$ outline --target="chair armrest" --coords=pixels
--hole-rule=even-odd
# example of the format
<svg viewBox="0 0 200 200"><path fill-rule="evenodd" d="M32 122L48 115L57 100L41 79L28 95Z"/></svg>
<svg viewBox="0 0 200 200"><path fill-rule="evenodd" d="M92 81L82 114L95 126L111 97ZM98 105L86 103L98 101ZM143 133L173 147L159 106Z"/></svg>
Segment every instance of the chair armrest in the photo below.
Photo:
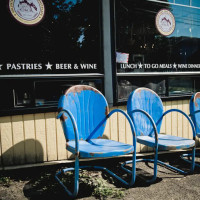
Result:
<svg viewBox="0 0 200 200"><path fill-rule="evenodd" d="M147 112L141 109L136 109L134 110L133 110L128 113L129 115L133 113L140 112L138 113L142 113L147 116L151 123L153 127L155 135L155 145L157 149L158 143L158 135L157 128L153 119Z"/></svg>
<svg viewBox="0 0 200 200"><path fill-rule="evenodd" d="M108 119L115 113L118 112L122 113L127 119L130 125L133 136L133 145L135 149L133 150L136 150L136 138L135 129L133 123L131 119L123 110L119 109L115 109L113 110L101 121L97 127L89 136L86 140L87 140L87 141L91 139L96 130L99 127Z"/></svg>
<svg viewBox="0 0 200 200"><path fill-rule="evenodd" d="M78 154L79 154L79 135L78 131L77 124L72 113L68 110L63 109L63 110L60 111L57 116L57 119L62 118L60 117L64 114L67 114L69 117L72 123L74 131L75 137L75 153Z"/></svg>
<svg viewBox="0 0 200 200"><path fill-rule="evenodd" d="M186 117L186 118L189 122L191 126L193 134L193 140L195 140L196 135L196 131L194 125L192 121L186 113L179 109L170 109L166 111L165 111L162 116L161 119L166 115L169 113L173 112L177 112L182 114L182 115Z"/></svg>
<svg viewBox="0 0 200 200"><path fill-rule="evenodd" d="M127 113L120 109L115 109L113 110L107 115L107 119L111 117L114 113L118 112L123 114L125 116L129 123L130 124L133 136L136 137L135 129L133 123L131 119Z"/></svg>

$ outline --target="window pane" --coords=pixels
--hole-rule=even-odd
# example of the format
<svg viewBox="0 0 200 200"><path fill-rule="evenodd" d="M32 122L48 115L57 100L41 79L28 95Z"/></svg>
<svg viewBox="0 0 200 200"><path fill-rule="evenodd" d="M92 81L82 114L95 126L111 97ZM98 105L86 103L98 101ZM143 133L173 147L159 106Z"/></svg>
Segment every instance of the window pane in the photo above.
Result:
<svg viewBox="0 0 200 200"><path fill-rule="evenodd" d="M128 98L128 97L132 91L139 87L144 87L152 89L154 91L161 96L166 96L166 81L164 77L118 77L118 99L121 100L127 100Z"/></svg>
<svg viewBox="0 0 200 200"><path fill-rule="evenodd" d="M117 68L118 72L157 72L200 71L200 22L199 17L200 13L200 9L193 8L182 5L182 6L164 3L160 3L150 0L149 1L143 0L116 0L116 51L120 53L121 57L124 57L121 62L117 60ZM166 9L173 14L175 21L175 30L167 36L165 36L158 31L155 23L155 19L158 13L162 9ZM163 17L161 22L168 27L171 22L167 17ZM129 61L126 63L126 58ZM186 4L186 1L182 2Z"/></svg>
<svg viewBox="0 0 200 200"><path fill-rule="evenodd" d="M181 95L186 94L184 95L190 94L190 95L194 93L194 83L193 78L189 77L180 77L182 78L176 77L172 77L174 78L169 78L169 96L174 96L172 95L178 96L176 95Z"/></svg>
<svg viewBox="0 0 200 200"><path fill-rule="evenodd" d="M192 6L199 7L200 7L200 1L198 0L191 0L192 2Z"/></svg>
<svg viewBox="0 0 200 200"><path fill-rule="evenodd" d="M96 88L101 91L102 91L102 80L98 79L94 80L73 80L69 81L59 80L40 81L35 81L34 86L35 84L35 106L40 106L57 105L59 98L68 88L74 85L79 85L77 84L85 85L89 85Z"/></svg>
<svg viewBox="0 0 200 200"><path fill-rule="evenodd" d="M190 5L190 0L175 0L175 3L178 4L186 5Z"/></svg>
<svg viewBox="0 0 200 200"><path fill-rule="evenodd" d="M58 1L56 0L44 1L45 12L44 17L38 24L32 25L26 25L17 21L12 15L8 8L8 1L0 1L0 2L1 31L0 34L1 51L0 64L3 64L2 70L0 74L22 74L35 73L39 74L46 73L56 73L63 74L76 73L101 72L100 62L101 58L100 31L100 0L67 0ZM53 65L48 71L46 65L48 62ZM83 70L79 63L88 64L92 64L89 66L83 66ZM74 69L74 63L78 65L79 69ZM26 0L22 3L26 4Z"/></svg>

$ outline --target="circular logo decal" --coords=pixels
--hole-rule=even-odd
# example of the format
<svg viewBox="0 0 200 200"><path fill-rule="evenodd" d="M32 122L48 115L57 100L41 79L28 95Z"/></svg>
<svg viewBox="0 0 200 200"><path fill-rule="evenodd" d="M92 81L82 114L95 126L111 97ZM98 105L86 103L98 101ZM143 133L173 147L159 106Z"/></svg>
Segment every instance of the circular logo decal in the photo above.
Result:
<svg viewBox="0 0 200 200"><path fill-rule="evenodd" d="M156 16L156 27L157 29L162 35L167 36L173 33L173 32L175 28L175 19L173 15L170 11L166 9L163 9L159 11Z"/></svg>
<svg viewBox="0 0 200 200"><path fill-rule="evenodd" d="M9 7L11 12L15 19L24 24L28 25L32 25L40 22L42 19L44 15L44 5L42 1L43 0L9 0Z"/></svg>

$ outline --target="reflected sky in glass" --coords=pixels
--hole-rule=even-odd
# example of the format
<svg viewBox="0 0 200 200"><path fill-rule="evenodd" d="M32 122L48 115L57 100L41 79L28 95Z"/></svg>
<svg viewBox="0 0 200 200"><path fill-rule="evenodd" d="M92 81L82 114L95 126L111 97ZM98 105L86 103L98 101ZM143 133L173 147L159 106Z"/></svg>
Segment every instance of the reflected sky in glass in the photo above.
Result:
<svg viewBox="0 0 200 200"><path fill-rule="evenodd" d="M53 0L52 3L52 5L56 6L58 9L64 11L64 12L68 12L75 6L79 3L82 3L83 0L66 0L62 2L56 1L58 0Z"/></svg>
<svg viewBox="0 0 200 200"><path fill-rule="evenodd" d="M192 6L199 7L200 7L200 0L192 0Z"/></svg>
<svg viewBox="0 0 200 200"><path fill-rule="evenodd" d="M176 25L174 32L168 37L179 37L183 36L187 37L200 38L200 9L189 7L180 6L176 5L170 5L170 9L175 17ZM200 5L200 0L198 4Z"/></svg>
<svg viewBox="0 0 200 200"><path fill-rule="evenodd" d="M196 7L200 7L200 0L168 0L169 3L173 3L185 5L190 5ZM165 0L158 0L160 1L164 1L167 2Z"/></svg>
<svg viewBox="0 0 200 200"><path fill-rule="evenodd" d="M78 2L82 2L82 0L65 0L65 3L70 3L77 4Z"/></svg>
<svg viewBox="0 0 200 200"><path fill-rule="evenodd" d="M186 5L190 5L190 0L175 0L175 3L178 4Z"/></svg>

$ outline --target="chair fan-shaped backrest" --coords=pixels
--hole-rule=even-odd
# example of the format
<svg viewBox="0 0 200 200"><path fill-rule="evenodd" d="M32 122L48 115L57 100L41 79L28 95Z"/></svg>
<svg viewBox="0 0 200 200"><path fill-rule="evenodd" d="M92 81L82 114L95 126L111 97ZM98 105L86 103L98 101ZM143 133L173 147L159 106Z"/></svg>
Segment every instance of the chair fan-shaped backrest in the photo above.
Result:
<svg viewBox="0 0 200 200"><path fill-rule="evenodd" d="M190 110L190 114L195 127L197 133L200 133L200 112L196 112L200 110L200 92L195 93L191 98L190 101L190 106L189 104Z"/></svg>
<svg viewBox="0 0 200 200"><path fill-rule="evenodd" d="M71 112L76 122L79 134L79 139L86 140L92 132L92 138L97 138L102 136L105 128L106 122L99 127L98 126L103 119L104 119L108 113L108 105L106 100L102 93L96 89L90 86L82 85L76 85L71 87L66 91L64 95L61 96L59 100L58 107L59 111L63 110L67 110ZM61 118L62 125L66 139L69 140L74 140L74 129L70 118L67 114L63 114Z"/></svg>
<svg viewBox="0 0 200 200"><path fill-rule="evenodd" d="M137 136L146 135L154 135L153 127L151 122L150 121L145 115L145 114L138 112L132 113L133 110L140 109L146 111L153 119L157 127L158 134L160 131L162 120L161 118L163 113L163 105L161 100L159 96L153 91L147 88L138 88L131 93L129 97L127 105L127 109L128 113L133 121L134 125L135 125L136 133Z"/></svg>

